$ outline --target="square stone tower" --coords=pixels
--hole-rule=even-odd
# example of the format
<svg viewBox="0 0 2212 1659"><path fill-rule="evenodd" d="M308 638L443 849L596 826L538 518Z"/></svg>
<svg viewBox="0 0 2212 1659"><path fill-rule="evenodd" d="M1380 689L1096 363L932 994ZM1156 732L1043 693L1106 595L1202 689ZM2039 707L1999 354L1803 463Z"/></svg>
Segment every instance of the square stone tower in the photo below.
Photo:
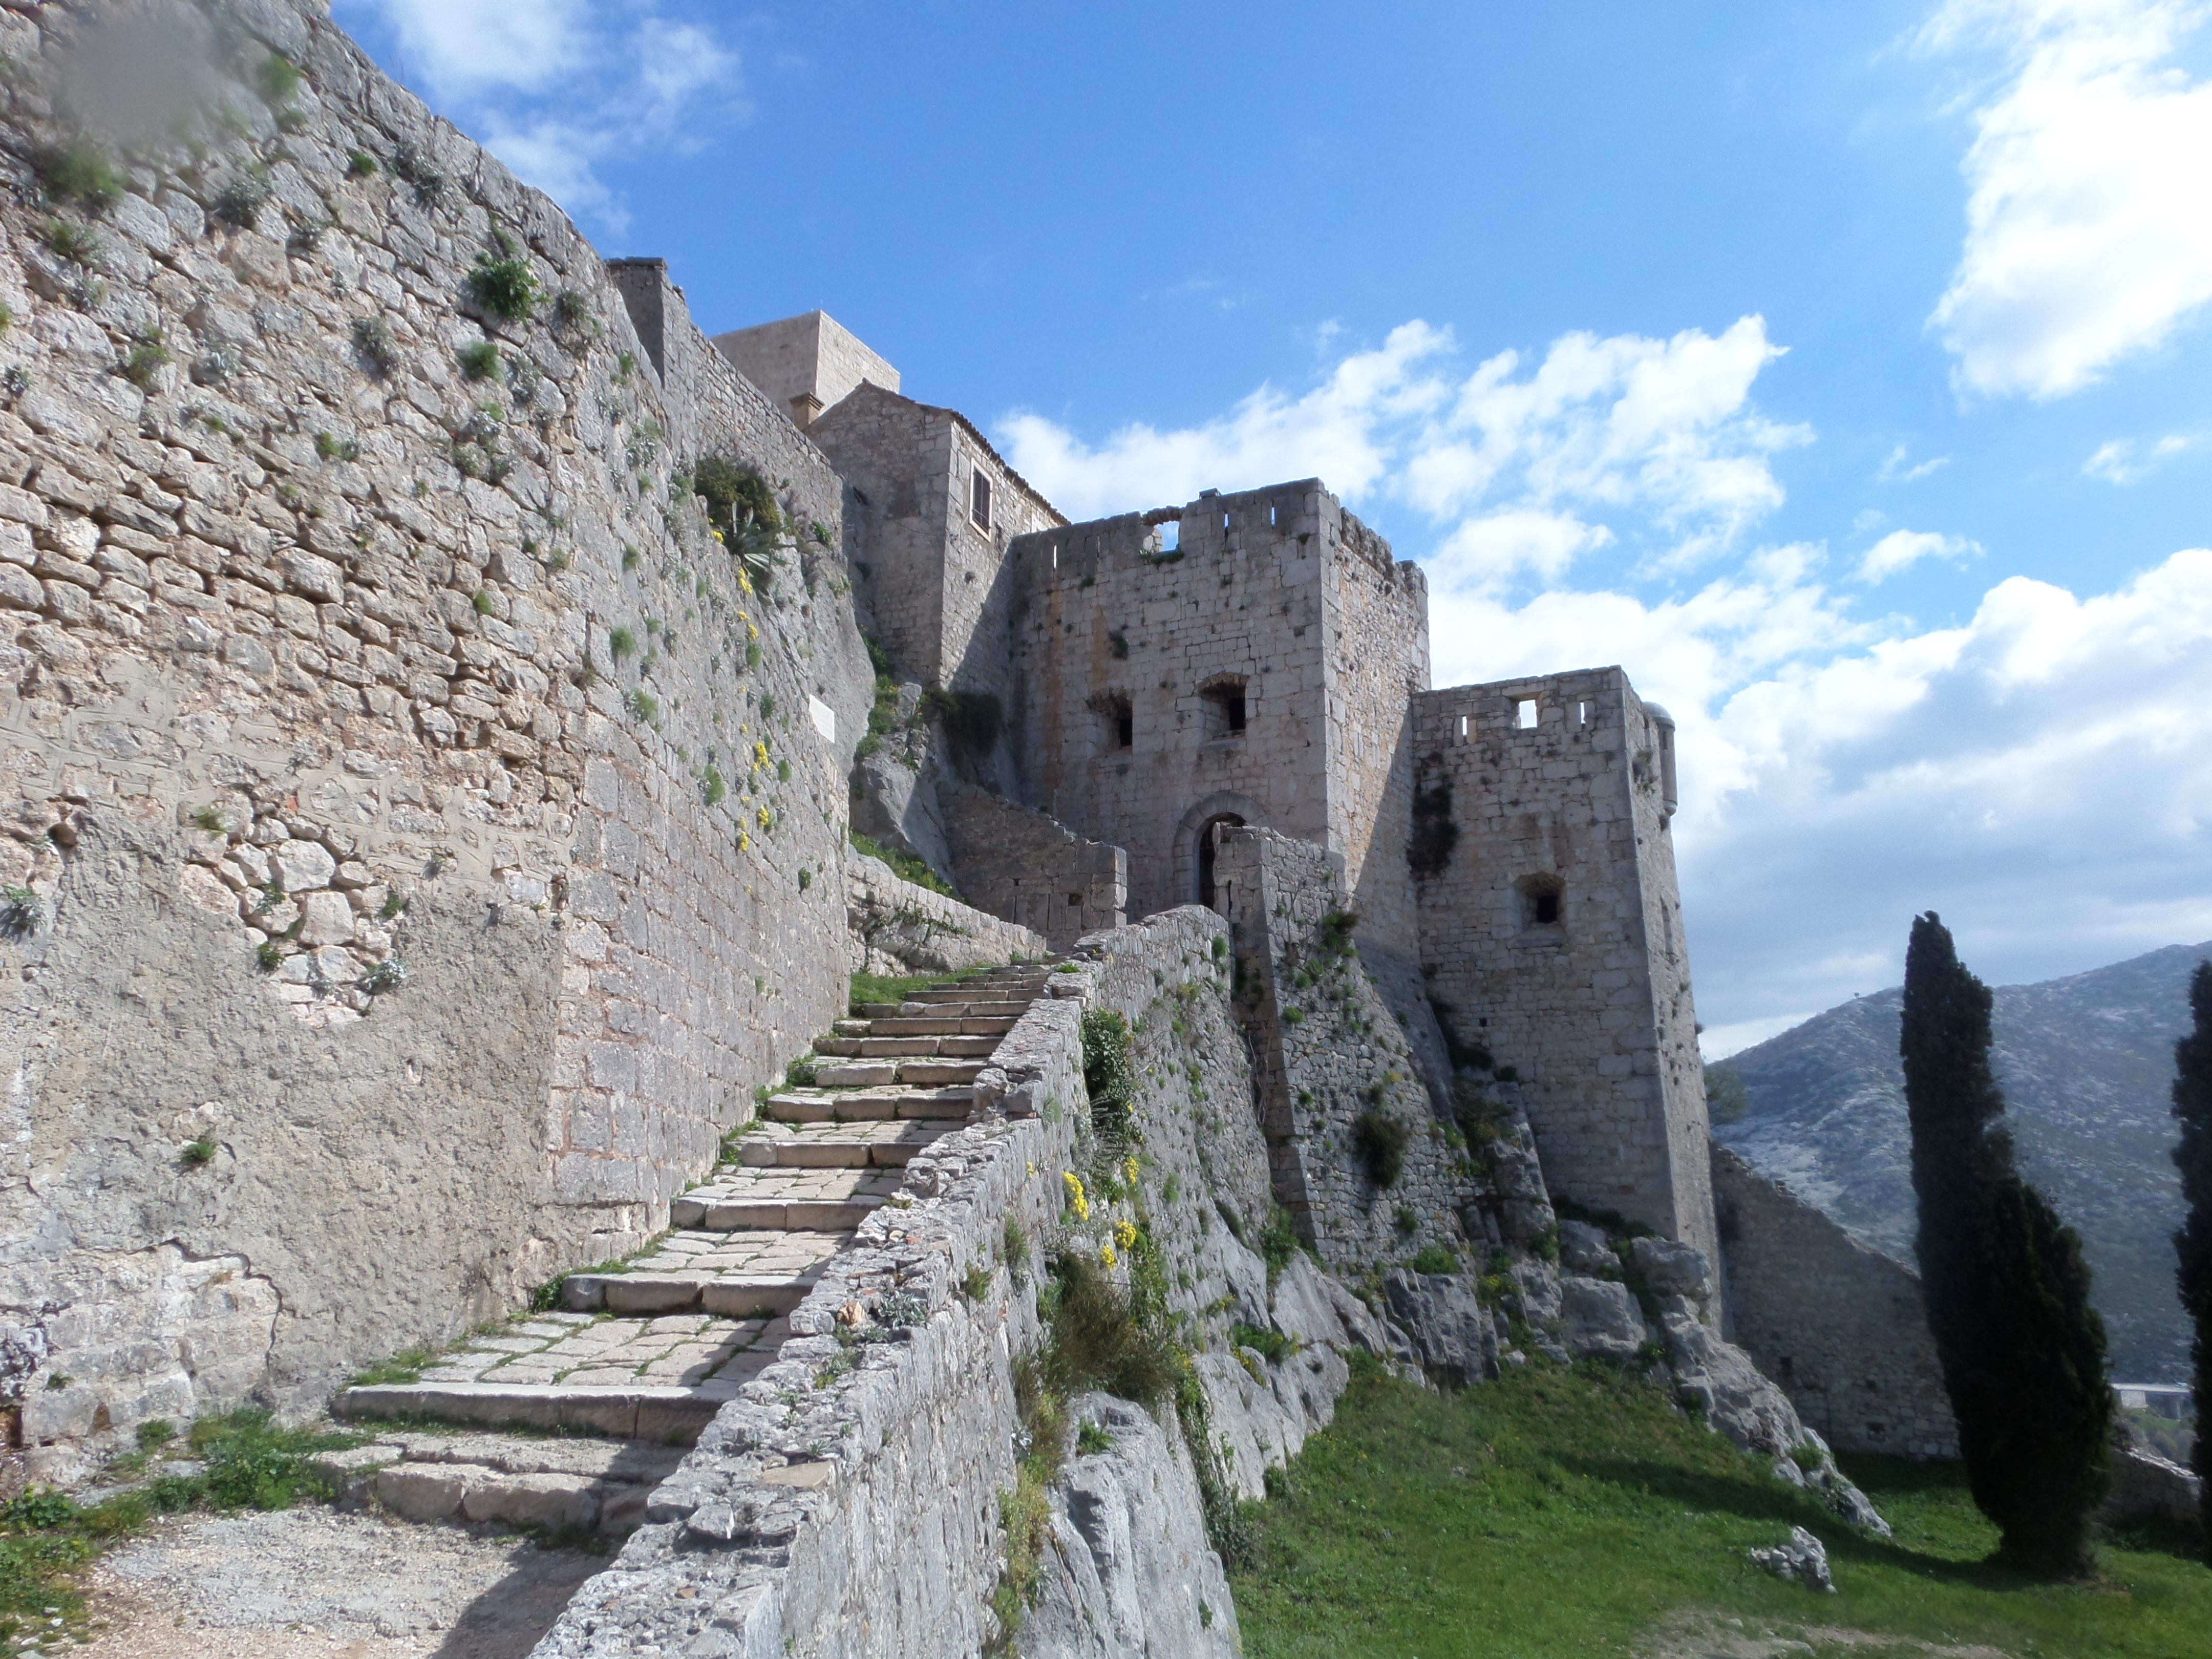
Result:
<svg viewBox="0 0 2212 1659"><path fill-rule="evenodd" d="M1218 823L1272 828L1322 845L1341 863L1369 944L1410 957L1414 932L1403 841L1410 798L1410 696L1428 685L1425 580L1312 478L1231 495L1209 492L1187 505L1046 530L1017 538L1006 550L1014 704L1008 713L1018 779L1030 802L1085 835L1127 848L1133 915L1211 900L1209 827Z"/></svg>
<svg viewBox="0 0 2212 1659"><path fill-rule="evenodd" d="M864 383L896 392L902 385L898 370L822 310L714 336L711 343L738 371L791 413L795 424L804 428Z"/></svg>

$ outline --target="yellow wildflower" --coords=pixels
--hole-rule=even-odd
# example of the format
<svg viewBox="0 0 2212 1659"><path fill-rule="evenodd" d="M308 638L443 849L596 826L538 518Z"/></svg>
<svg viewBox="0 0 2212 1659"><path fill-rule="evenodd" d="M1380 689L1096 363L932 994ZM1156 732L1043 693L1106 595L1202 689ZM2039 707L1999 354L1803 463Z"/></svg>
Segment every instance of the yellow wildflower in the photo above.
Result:
<svg viewBox="0 0 2212 1659"><path fill-rule="evenodd" d="M770 811L765 805L758 808L757 816L760 827L766 830L772 828L774 820Z"/></svg>
<svg viewBox="0 0 2212 1659"><path fill-rule="evenodd" d="M1115 1247L1110 1243L1101 1246L1101 1261L1104 1267L1110 1269L1116 1265L1117 1257Z"/></svg>
<svg viewBox="0 0 2212 1659"><path fill-rule="evenodd" d="M759 769L766 767L769 763L770 757L769 752L764 741L757 740L754 748L754 769Z"/></svg>
<svg viewBox="0 0 2212 1659"><path fill-rule="evenodd" d="M1135 1187L1139 1179L1140 1166L1137 1158L1133 1154L1126 1158L1121 1166L1124 1183L1132 1188Z"/></svg>
<svg viewBox="0 0 2212 1659"><path fill-rule="evenodd" d="M1116 1222L1114 1231L1115 1240L1124 1250L1133 1249L1138 1237L1138 1230L1133 1222L1124 1218Z"/></svg>
<svg viewBox="0 0 2212 1659"><path fill-rule="evenodd" d="M751 844L749 833L741 830L738 839L738 848L740 852L749 851Z"/></svg>
<svg viewBox="0 0 2212 1659"><path fill-rule="evenodd" d="M1063 1182L1066 1190L1068 1205L1080 1220L1088 1220L1090 1214L1090 1204L1080 1177L1073 1172L1063 1172Z"/></svg>

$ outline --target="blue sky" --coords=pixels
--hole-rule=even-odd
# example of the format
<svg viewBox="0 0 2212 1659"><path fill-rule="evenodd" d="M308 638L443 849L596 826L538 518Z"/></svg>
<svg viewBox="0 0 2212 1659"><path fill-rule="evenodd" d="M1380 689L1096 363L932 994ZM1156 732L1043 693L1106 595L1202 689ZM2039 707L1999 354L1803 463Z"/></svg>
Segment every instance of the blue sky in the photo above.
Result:
<svg viewBox="0 0 2212 1659"><path fill-rule="evenodd" d="M908 393L963 409L1072 517L1147 506L1316 472L1430 574L1437 684L1618 661L1681 723L1684 802L1677 843L1709 1053L1897 979L1910 915L1936 907L1992 982L2073 972L2161 945L2212 938L2212 34L2206 4L2127 0L1504 5L988 7L844 0L753 9L661 0L337 0L335 12L386 67L566 205L605 252L664 255L710 331L824 307L900 367Z"/></svg>

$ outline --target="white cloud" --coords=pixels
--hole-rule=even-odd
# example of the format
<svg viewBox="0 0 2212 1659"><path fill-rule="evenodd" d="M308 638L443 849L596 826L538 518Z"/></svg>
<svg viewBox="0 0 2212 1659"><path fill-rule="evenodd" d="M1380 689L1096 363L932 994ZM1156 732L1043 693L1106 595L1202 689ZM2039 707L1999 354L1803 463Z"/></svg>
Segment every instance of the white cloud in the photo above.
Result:
<svg viewBox="0 0 2212 1659"><path fill-rule="evenodd" d="M585 53L587 27L582 0L532 0L518 5L512 0L360 0L364 8L380 13L396 33L410 62L440 93L450 95L499 88L537 92L574 69Z"/></svg>
<svg viewBox="0 0 2212 1659"><path fill-rule="evenodd" d="M1877 481L1885 483L1915 482L1929 476L1950 464L1951 457L1937 457L1916 464L1909 464L1908 447L1901 444L1895 447L1877 471Z"/></svg>
<svg viewBox="0 0 2212 1659"><path fill-rule="evenodd" d="M1957 360L1954 376L1961 391L1984 395L2063 396L2093 382L2114 362L2156 346L2212 296L2212 84L2192 82L2171 62L2179 40L2203 20L2204 7L2185 0L1950 0L1922 32L1929 48L1992 45L2006 55L2008 76L1996 97L1976 112L1977 136L1963 165L1971 190L1961 259L1929 322Z"/></svg>
<svg viewBox="0 0 2212 1659"><path fill-rule="evenodd" d="M1417 320L1394 329L1382 348L1346 356L1322 385L1297 398L1263 385L1223 416L1195 427L1164 431L1143 422L1125 427L1094 448L1042 415L1017 410L995 423L1000 442L1015 468L1070 517L1081 520L1136 507L1188 502L1206 487L1231 490L1308 476L1322 476L1344 496L1356 498L1382 476L1389 458L1389 429L1442 401L1446 391L1422 366L1451 347L1451 335Z"/></svg>
<svg viewBox="0 0 2212 1659"><path fill-rule="evenodd" d="M1315 390L1296 398L1264 386L1219 419L1176 430L1133 424L1092 447L1050 418L1024 410L1001 418L996 429L1014 465L1073 517L1188 501L1206 486L1233 489L1317 474L1349 501L1386 491L1437 520L1459 520L1445 553L1461 580L1495 584L1529 572L1555 579L1578 554L1613 543L1617 532L1594 515L1626 511L1659 532L1654 558L1684 564L1724 546L1784 499L1768 457L1810 437L1807 428L1768 422L1748 404L1751 382L1783 349L1768 341L1762 318L1748 316L1716 337L1692 329L1666 339L1566 334L1525 375L1518 353L1497 354L1455 383L1443 370L1455 342L1449 332L1416 320L1395 328L1381 348L1347 355Z"/></svg>
<svg viewBox="0 0 2212 1659"><path fill-rule="evenodd" d="M1860 581L1877 583L1923 559L1933 557L1956 559L1981 551L1978 544L1966 539L1935 532L1898 530L1883 536L1864 555L1857 573Z"/></svg>
<svg viewBox="0 0 2212 1659"><path fill-rule="evenodd" d="M696 149L724 125L750 118L739 58L707 24L662 16L646 3L592 4L568 0L337 0L337 10L375 15L397 36L404 67L427 84L520 178L614 234L626 233L629 218L617 193L604 182L599 169L611 161L656 149Z"/></svg>
<svg viewBox="0 0 2212 1659"><path fill-rule="evenodd" d="M2132 484L2148 474L2159 462L2199 446L2203 441L2203 434L2168 434L2151 443L2142 461L2136 460L2136 446L2132 440L2112 440L2100 446L2084 464L2082 472L2121 485Z"/></svg>

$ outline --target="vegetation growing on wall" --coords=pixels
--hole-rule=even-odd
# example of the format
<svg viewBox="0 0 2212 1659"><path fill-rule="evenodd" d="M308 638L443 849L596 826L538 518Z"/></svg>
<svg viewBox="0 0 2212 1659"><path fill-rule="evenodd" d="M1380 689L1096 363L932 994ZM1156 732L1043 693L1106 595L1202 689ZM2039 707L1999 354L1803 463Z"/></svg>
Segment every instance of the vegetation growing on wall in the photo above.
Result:
<svg viewBox="0 0 2212 1659"><path fill-rule="evenodd" d="M2200 963L2192 975L2190 994L2193 1019L2192 1033L2176 1042L2177 1079L2172 1089L2172 1111L2180 1126L2179 1141L2172 1155L2180 1172L2185 1210L2184 1225L2175 1237L2179 1297L2194 1325L2194 1393L2201 1417L2212 1400L2212 963ZM2208 1559L2212 1559L2212 1437L2199 1433L2195 1440L2192 1466L2205 1483L2202 1501Z"/></svg>

